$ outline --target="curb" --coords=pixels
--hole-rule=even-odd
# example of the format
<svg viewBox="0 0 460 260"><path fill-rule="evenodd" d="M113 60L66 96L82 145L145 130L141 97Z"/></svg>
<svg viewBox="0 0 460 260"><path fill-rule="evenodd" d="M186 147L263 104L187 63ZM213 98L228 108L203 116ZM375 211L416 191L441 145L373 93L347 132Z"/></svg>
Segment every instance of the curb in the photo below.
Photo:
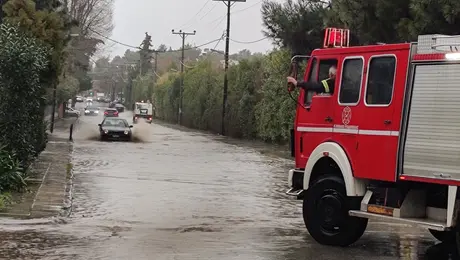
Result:
<svg viewBox="0 0 460 260"><path fill-rule="evenodd" d="M53 134L48 132L48 137L47 146L59 143L66 146L63 151L62 154L57 156L61 158L60 160L52 159L48 159L45 164L48 164L45 171L40 177L30 180L29 184L33 184L38 185L38 189L34 190L34 194L27 199L27 202L22 201L15 205L20 206L16 209L12 208L4 212L0 213L0 217L21 218L31 219L32 218L55 217L67 217L72 213L73 187L73 169L72 165L73 149L73 142L67 138L65 139L58 136L69 133L69 129L60 128L59 133L57 136L58 140L53 140ZM53 173L60 175L64 190L56 189L61 191L48 201L43 195L42 188L47 192L47 187L54 186L60 182L56 183L52 176L48 180L48 172L52 165L58 165L61 169L60 171ZM53 153L53 147L50 152L46 147L45 150L41 152L39 156L42 154L46 157L48 153ZM78 124L78 120L70 120L68 126ZM37 157L32 165L36 163L41 164L40 159ZM35 205L38 200L40 205ZM25 193L20 196L28 196ZM64 159L61 155L63 155L67 157ZM65 177L59 174L66 174ZM24 211L21 210L22 207Z"/></svg>
<svg viewBox="0 0 460 260"><path fill-rule="evenodd" d="M73 198L73 176L74 178L73 170L73 166L72 161L74 148L73 143L73 141L69 141L70 145L69 146L69 151L70 159L67 166L66 179L65 191L62 208L59 214L62 217L69 217L72 212Z"/></svg>
<svg viewBox="0 0 460 260"><path fill-rule="evenodd" d="M60 213L59 211L59 216L64 217L69 217L72 212L73 200L73 181L74 173L72 161L73 161L74 143L70 130L69 131L69 141L68 139L69 147L69 161L67 165L66 171L66 179L65 192L63 200L63 204ZM75 127L80 121L78 116L71 124L71 128L75 129Z"/></svg>

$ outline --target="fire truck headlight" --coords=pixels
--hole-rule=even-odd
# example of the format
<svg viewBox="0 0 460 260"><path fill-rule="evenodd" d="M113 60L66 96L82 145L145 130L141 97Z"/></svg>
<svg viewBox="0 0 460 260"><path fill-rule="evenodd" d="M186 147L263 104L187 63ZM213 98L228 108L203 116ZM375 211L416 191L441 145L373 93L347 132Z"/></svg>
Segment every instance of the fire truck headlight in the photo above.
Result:
<svg viewBox="0 0 460 260"><path fill-rule="evenodd" d="M446 55L445 53L445 58L448 60L460 60L460 53L447 53Z"/></svg>

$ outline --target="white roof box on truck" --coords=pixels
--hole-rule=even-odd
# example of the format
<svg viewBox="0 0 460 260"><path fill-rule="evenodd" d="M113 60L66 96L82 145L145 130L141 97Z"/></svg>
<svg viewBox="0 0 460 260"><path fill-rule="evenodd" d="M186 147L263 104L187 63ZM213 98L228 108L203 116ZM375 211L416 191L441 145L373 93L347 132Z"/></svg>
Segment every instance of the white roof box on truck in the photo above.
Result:
<svg viewBox="0 0 460 260"><path fill-rule="evenodd" d="M433 34L428 35L419 35L418 38L417 50L417 54L434 54L443 53L456 52L460 51L460 35L451 35Z"/></svg>

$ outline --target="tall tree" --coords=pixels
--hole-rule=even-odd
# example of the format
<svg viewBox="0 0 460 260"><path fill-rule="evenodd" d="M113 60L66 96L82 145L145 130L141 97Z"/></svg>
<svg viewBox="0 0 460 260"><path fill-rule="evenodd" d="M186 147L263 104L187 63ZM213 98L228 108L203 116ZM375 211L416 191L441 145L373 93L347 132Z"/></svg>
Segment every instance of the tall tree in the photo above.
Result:
<svg viewBox="0 0 460 260"><path fill-rule="evenodd" d="M72 24L71 20L64 10L55 9L52 5L45 5L43 0L40 7L45 9L36 10L38 9L35 2L31 0L10 0L2 6L5 15L4 20L12 24L18 25L23 32L41 41L52 50L49 57L48 69L42 74L41 78L42 84L46 84L50 87L55 87L58 83L58 78L62 75L64 64L66 57L64 50L70 38L69 34ZM46 3L53 3L53 1L49 1Z"/></svg>
<svg viewBox="0 0 460 260"><path fill-rule="evenodd" d="M156 51L161 52L166 52L167 50L167 46L164 44L160 44L156 50Z"/></svg>
<svg viewBox="0 0 460 260"><path fill-rule="evenodd" d="M408 23L408 32L412 39L416 39L416 36L420 34L430 34L435 33L456 35L460 35L460 1L456 0L433 1L429 0L412 0L410 5L412 17L412 23Z"/></svg>
<svg viewBox="0 0 460 260"><path fill-rule="evenodd" d="M58 8L63 5L62 4L61 1L57 0L34 0L34 1L36 4L36 10L54 10Z"/></svg>
<svg viewBox="0 0 460 260"><path fill-rule="evenodd" d="M113 8L114 0L66 0L69 13L72 18L77 21L81 30L81 35L91 38L100 38L102 33L105 37L112 33L113 27Z"/></svg>
<svg viewBox="0 0 460 260"><path fill-rule="evenodd" d="M329 25L345 27L350 29L353 34L354 44L374 44L378 42L393 43L402 41L401 39L408 40L406 32L407 22L411 20L410 4L411 0L377 0L373 1L361 0L334 0L328 13L325 19L325 23Z"/></svg>
<svg viewBox="0 0 460 260"><path fill-rule="evenodd" d="M151 36L147 33L145 33L145 37L141 45L140 56L140 65L141 75L146 75L151 69L152 50L150 48L153 46Z"/></svg>
<svg viewBox="0 0 460 260"><path fill-rule="evenodd" d="M378 42L392 43L416 40L419 34L460 34L460 2L456 0L435 1L429 0L375 0L371 1L365 0L287 0L283 5L272 0L266 0L262 7L263 22L265 27L265 34L272 39L280 46L289 48L293 53L309 53L312 49L320 47L323 34L322 29L329 26L350 28L351 34L351 44L374 44Z"/></svg>
<svg viewBox="0 0 460 260"><path fill-rule="evenodd" d="M274 40L275 44L281 47L285 47L291 49L294 54L299 54L308 53L320 46L322 38L323 26L323 21L328 7L322 2L303 0L288 0L283 4L273 1L265 1L262 6L262 13L263 23L266 29L264 34Z"/></svg>

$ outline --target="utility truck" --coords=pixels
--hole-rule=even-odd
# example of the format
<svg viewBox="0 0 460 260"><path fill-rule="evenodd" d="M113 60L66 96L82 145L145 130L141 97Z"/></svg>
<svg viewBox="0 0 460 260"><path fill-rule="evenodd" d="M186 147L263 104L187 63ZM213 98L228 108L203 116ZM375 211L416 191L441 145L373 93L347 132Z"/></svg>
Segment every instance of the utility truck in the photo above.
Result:
<svg viewBox="0 0 460 260"><path fill-rule="evenodd" d="M349 46L349 29L326 28L323 47L315 50L309 56L294 56L291 65L291 76L307 81L320 81L325 79L331 66L337 67L334 92L330 94L316 94L301 88L298 99L294 127L291 131L291 151L295 159L295 166L288 174L288 190L286 194L303 201L303 217L307 230L316 241L324 245L347 246L358 240L364 233L369 219L386 220L393 223L399 222L427 228L433 236L442 241L458 241L456 247L460 247L459 219L460 205L460 85L460 52L456 47L460 46L460 35L420 35L417 42L394 44L380 44L365 46ZM298 73L299 63L307 59L307 69Z"/></svg>
<svg viewBox="0 0 460 260"><path fill-rule="evenodd" d="M151 124L153 119L153 104L149 102L145 103L143 101L141 102L136 102L134 106L134 110L133 123L137 123L139 119L144 119L146 122Z"/></svg>

